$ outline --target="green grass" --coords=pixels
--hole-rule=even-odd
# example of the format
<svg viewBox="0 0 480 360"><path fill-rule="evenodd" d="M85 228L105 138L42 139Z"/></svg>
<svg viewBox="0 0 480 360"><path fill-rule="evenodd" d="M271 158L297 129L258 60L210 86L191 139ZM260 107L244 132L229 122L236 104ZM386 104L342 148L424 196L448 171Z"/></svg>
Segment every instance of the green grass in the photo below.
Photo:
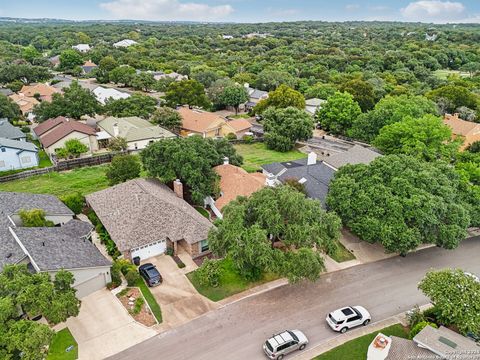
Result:
<svg viewBox="0 0 480 360"><path fill-rule="evenodd" d="M64 328L66 329L61 330L55 334L50 345L48 354L46 360L74 360L78 358L78 345L68 328ZM66 349L71 345L75 347L70 351L66 353Z"/></svg>
<svg viewBox="0 0 480 360"><path fill-rule="evenodd" d="M79 192L84 195L109 187L108 181L105 175L105 164L99 166L85 167L63 172L53 172L46 174L34 176L27 178L4 183L0 183L0 191L5 191L28 192L50 194L60 196L75 192Z"/></svg>
<svg viewBox="0 0 480 360"><path fill-rule="evenodd" d="M208 211L205 209L201 207L195 207L196 210L205 217L205 218L210 219L210 215Z"/></svg>
<svg viewBox="0 0 480 360"><path fill-rule="evenodd" d="M396 324L391 326L390 326L355 339L348 342L318 356L313 359L316 360L336 360L340 359L345 360L351 360L366 359L369 344L372 342L376 335L380 332L387 336L395 336L403 338L408 338L408 333L404 327L400 324Z"/></svg>
<svg viewBox="0 0 480 360"><path fill-rule="evenodd" d="M38 168L43 168L52 166L52 163L50 159L44 150L40 150L38 154L39 156L39 164Z"/></svg>
<svg viewBox="0 0 480 360"><path fill-rule="evenodd" d="M136 286L140 288L140 290L158 322L158 323L162 323L162 316L161 309L155 298L148 287L145 282L141 277L137 282Z"/></svg>
<svg viewBox="0 0 480 360"><path fill-rule="evenodd" d="M341 242L337 241L336 244L336 250L334 254L330 255L330 257L338 263L355 259L355 257L351 252L347 250Z"/></svg>
<svg viewBox="0 0 480 360"><path fill-rule="evenodd" d="M248 119L252 117L253 116L251 116L246 113L242 114L233 115L227 116L232 119L242 119L240 118Z"/></svg>
<svg viewBox="0 0 480 360"><path fill-rule="evenodd" d="M259 142L251 144L238 144L234 146L238 153L243 156L244 160L243 168L249 172L254 172L261 169L260 166L266 164L277 162L282 162L295 160L306 157L307 155L297 150L293 150L284 153L268 149L264 143Z"/></svg>
<svg viewBox="0 0 480 360"><path fill-rule="evenodd" d="M199 293L213 301L218 301L256 286L271 281L278 279L277 275L270 273L264 274L262 278L256 281L250 281L246 280L240 276L234 267L234 265L231 259L226 258L226 259L221 260L221 266L222 272L220 278L220 285L217 287L204 286L200 284L196 271L188 273L187 276Z"/></svg>
<svg viewBox="0 0 480 360"><path fill-rule="evenodd" d="M468 77L471 75L467 72L464 72L456 70L440 69L442 70L437 70L432 73L439 79L445 80L451 75L458 75L461 77Z"/></svg>

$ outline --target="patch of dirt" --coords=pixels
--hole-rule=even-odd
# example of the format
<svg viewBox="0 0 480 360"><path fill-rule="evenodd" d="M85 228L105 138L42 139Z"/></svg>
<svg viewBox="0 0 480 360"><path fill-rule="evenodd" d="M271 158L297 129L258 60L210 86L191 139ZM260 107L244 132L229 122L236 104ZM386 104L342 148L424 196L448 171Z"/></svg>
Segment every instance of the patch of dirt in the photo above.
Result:
<svg viewBox="0 0 480 360"><path fill-rule="evenodd" d="M138 288L126 288L127 292L122 292L117 295L122 304L136 321L144 325L149 327L157 324L153 315L150 311L143 296ZM134 308L135 300L139 298L143 298L144 302L140 311L137 315L133 312Z"/></svg>

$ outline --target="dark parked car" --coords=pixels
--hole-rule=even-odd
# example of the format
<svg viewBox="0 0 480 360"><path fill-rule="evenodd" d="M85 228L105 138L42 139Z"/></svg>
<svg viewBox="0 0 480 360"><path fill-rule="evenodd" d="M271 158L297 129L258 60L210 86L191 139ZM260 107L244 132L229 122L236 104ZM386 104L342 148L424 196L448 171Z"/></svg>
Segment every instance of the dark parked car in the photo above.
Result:
<svg viewBox="0 0 480 360"><path fill-rule="evenodd" d="M160 285L162 281L162 276L154 265L150 263L142 264L139 268L139 272L141 276L142 276L150 287Z"/></svg>

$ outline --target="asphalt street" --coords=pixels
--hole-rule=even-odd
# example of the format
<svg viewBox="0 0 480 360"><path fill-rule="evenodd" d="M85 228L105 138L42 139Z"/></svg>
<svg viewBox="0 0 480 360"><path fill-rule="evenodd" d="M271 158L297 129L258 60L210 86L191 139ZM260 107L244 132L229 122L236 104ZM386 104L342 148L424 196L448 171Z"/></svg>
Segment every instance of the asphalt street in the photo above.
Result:
<svg viewBox="0 0 480 360"><path fill-rule="evenodd" d="M309 348L339 335L326 326L325 317L328 312L346 305L362 305L370 311L373 323L410 309L416 304L422 305L429 302L417 288L417 284L429 269L436 268L458 267L473 273L480 274L480 237L466 239L456 250L446 250L438 248L430 248L413 253L404 258L396 257L335 272L322 275L320 279L314 283L306 282L300 284L288 285L242 300L206 314L182 326L158 335L146 341L115 355L111 359L173 360L266 359L262 351L262 345L266 338L284 329L301 329L310 340ZM285 358L294 358L294 354Z"/></svg>

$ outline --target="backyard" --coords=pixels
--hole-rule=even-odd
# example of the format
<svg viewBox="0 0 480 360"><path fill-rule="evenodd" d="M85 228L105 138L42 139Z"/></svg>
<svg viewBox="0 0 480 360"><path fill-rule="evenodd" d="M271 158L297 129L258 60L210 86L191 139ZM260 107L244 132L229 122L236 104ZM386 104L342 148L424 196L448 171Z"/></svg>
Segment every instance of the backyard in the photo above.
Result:
<svg viewBox="0 0 480 360"><path fill-rule="evenodd" d="M57 332L54 336L49 348L49 351L46 360L74 360L78 358L78 345L68 328L66 328Z"/></svg>
<svg viewBox="0 0 480 360"><path fill-rule="evenodd" d="M96 166L80 168L64 172L53 172L41 175L33 176L28 178L2 183L0 183L0 191L25 192L42 193L60 196L76 192L80 192L82 196L108 187L108 181L105 175L105 165Z"/></svg>
<svg viewBox="0 0 480 360"><path fill-rule="evenodd" d="M346 360L351 360L366 359L368 347L378 333L380 332L387 336L396 336L402 338L408 338L408 331L400 324L396 324L360 337L350 341L318 356L313 359L316 360L335 360L339 359Z"/></svg>
<svg viewBox="0 0 480 360"><path fill-rule="evenodd" d="M278 276L272 273L263 274L260 280L250 281L243 278L237 272L231 259L227 258L222 260L221 261L221 275L218 287L205 286L200 283L196 271L188 273L187 276L199 293L213 301L218 301L256 286L278 279Z"/></svg>
<svg viewBox="0 0 480 360"><path fill-rule="evenodd" d="M292 161L306 157L307 155L295 149L284 153L267 149L266 145L261 142L250 144L238 144L234 146L238 153L244 157L244 163L242 166L247 172L253 172L261 170L261 165L278 162Z"/></svg>

